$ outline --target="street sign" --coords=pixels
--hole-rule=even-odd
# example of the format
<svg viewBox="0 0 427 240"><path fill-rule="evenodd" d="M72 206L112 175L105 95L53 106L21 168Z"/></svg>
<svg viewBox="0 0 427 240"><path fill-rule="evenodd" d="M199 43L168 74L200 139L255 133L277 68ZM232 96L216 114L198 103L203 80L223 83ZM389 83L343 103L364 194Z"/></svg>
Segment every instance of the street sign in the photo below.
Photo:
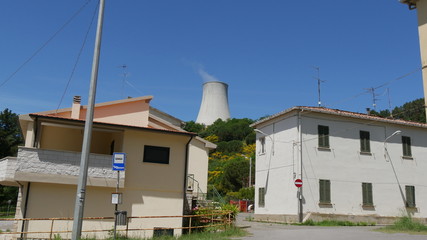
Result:
<svg viewBox="0 0 427 240"><path fill-rule="evenodd" d="M303 183L301 179L296 179L294 182L295 186L299 188L302 187Z"/></svg>
<svg viewBox="0 0 427 240"><path fill-rule="evenodd" d="M126 154L127 153L113 153L113 159L112 170L115 171L123 171L125 170Z"/></svg>

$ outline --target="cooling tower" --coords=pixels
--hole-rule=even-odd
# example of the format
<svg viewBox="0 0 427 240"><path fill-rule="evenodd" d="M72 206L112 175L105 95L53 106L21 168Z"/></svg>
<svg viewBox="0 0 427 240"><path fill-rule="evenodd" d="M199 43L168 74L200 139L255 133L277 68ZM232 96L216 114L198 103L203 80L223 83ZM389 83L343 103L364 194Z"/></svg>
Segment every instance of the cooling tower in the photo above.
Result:
<svg viewBox="0 0 427 240"><path fill-rule="evenodd" d="M212 81L210 82L205 82L203 85L203 95L201 104L196 123L198 123L206 125L210 125L214 122L219 118L223 120L226 120L230 118L230 114L228 102L228 85L225 83L217 81Z"/></svg>

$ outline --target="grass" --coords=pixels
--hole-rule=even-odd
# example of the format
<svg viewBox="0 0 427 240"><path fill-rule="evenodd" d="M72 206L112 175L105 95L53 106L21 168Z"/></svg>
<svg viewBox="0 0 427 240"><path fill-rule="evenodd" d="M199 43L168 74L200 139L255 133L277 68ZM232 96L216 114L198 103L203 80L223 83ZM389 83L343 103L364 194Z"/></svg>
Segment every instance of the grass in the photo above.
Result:
<svg viewBox="0 0 427 240"><path fill-rule="evenodd" d="M375 223L360 222L342 221L335 220L331 220L315 221L310 219L301 224L299 223L294 225L316 226L375 226Z"/></svg>
<svg viewBox="0 0 427 240"><path fill-rule="evenodd" d="M392 225L381 228L376 231L379 231L389 233L399 233L418 234L426 234L427 236L427 226L421 223L414 220L411 217L405 216L403 217L402 217L398 220Z"/></svg>
<svg viewBox="0 0 427 240"><path fill-rule="evenodd" d="M221 231L212 231L200 232L189 234L185 234L178 237L168 236L162 236L150 238L126 238L123 236L117 236L116 240L226 240L231 238L238 237L246 236L247 232L239 228L235 227L230 227L225 230ZM96 238L85 238L82 240L96 240ZM59 238L55 237L55 240L59 240L62 238ZM107 239L111 239L113 238L109 238Z"/></svg>

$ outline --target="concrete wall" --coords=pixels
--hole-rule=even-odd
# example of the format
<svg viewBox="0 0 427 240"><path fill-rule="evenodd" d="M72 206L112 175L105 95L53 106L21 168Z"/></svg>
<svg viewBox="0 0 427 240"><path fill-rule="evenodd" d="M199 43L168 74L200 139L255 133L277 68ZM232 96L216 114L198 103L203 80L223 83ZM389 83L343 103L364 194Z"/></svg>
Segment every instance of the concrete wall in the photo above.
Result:
<svg viewBox="0 0 427 240"><path fill-rule="evenodd" d="M280 119L276 120L270 125L259 128L262 132L268 134L267 136L257 133L256 152L256 157L255 210L255 214L297 214L297 197L296 199L297 189L293 184L294 174L299 172L298 165L298 145L293 144L298 141L298 129L296 128L298 121L297 116L292 116L285 121ZM265 207L259 207L258 201L259 197L259 188L266 188L265 203ZM260 153L260 145L259 138L265 136L265 153Z"/></svg>
<svg viewBox="0 0 427 240"><path fill-rule="evenodd" d="M205 143L194 138L191 142L189 154L190 154L190 159L188 167L188 174L194 174L194 178L199 182L199 188L204 192L202 193L207 193L208 177L208 165L209 161L208 158L209 153L209 149L205 148ZM197 187L197 184L195 184L195 188ZM195 192L197 189L194 189Z"/></svg>
<svg viewBox="0 0 427 240"><path fill-rule="evenodd" d="M73 151L77 152L81 152L82 145L83 141L83 126L75 126L72 128L66 125L60 126L61 125L56 126L43 125L41 128L40 148L46 149L59 150ZM92 133L91 148L91 153L106 154L112 154L110 153L112 143L114 140L114 151L121 151L122 143L122 134L119 132L107 131L103 131L99 129L95 129Z"/></svg>
<svg viewBox="0 0 427 240"><path fill-rule="evenodd" d="M427 176L425 172L427 168L427 143L425 139L427 133L426 129L360 120L310 113L302 114L302 146L304 213L323 214L387 217L401 216L406 210L410 211L417 218L427 218L427 203L423 200L427 198ZM292 142L298 142L297 126L298 122L294 116L275 121L273 135L273 124L266 125L259 128L273 138L275 143L274 156L270 157L268 136L266 140L266 154L257 156L256 200L255 209L255 214L293 216L298 213L297 189L294 185L292 176L295 171L297 178L300 170L298 146L292 146ZM397 182L397 178L405 194L405 185L415 186L416 208L405 209ZM331 180L331 205L326 205L319 204L319 179ZM329 133L330 149L318 149L317 125L329 126ZM374 207L368 208L362 206L362 182L373 183L373 199ZM371 154L360 153L360 139L359 134L361 130L370 132L370 140ZM412 159L402 157L401 135L410 137L412 142ZM401 130L403 134L392 137L388 140L387 147L392 162L384 160L384 140L397 130ZM264 208L258 208L258 187L267 186ZM258 153L259 139L256 146ZM395 169L394 173L391 162Z"/></svg>

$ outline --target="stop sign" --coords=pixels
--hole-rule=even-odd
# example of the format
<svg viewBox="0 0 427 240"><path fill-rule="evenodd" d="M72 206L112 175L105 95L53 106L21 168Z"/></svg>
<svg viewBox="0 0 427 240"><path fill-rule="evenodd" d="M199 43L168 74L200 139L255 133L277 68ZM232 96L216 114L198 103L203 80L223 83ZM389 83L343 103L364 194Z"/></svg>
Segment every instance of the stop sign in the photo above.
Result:
<svg viewBox="0 0 427 240"><path fill-rule="evenodd" d="M295 186L299 188L302 187L303 184L301 179L296 179L294 182Z"/></svg>

